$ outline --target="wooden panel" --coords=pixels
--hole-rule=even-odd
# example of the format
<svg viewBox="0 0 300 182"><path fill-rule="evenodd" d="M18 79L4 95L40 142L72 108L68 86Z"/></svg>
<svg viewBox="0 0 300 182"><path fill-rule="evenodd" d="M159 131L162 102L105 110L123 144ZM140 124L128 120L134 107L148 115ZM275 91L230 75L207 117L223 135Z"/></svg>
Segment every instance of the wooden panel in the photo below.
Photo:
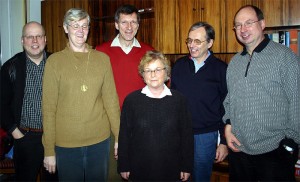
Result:
<svg viewBox="0 0 300 182"><path fill-rule="evenodd" d="M180 52L179 46L180 47L179 41L180 41L178 33L178 26L176 26L176 20L177 20L175 12L178 11L177 2L177 0L154 0L155 14L155 33L153 39L154 37L154 47L158 50L162 51L166 54L177 52Z"/></svg>
<svg viewBox="0 0 300 182"><path fill-rule="evenodd" d="M260 7L263 11L265 16L266 24L268 27L275 26L285 26L300 25L300 1L298 0L265 0L260 2Z"/></svg>
<svg viewBox="0 0 300 182"><path fill-rule="evenodd" d="M221 47L226 48L222 50L223 52L232 53L237 52L242 50L242 46L240 45L236 39L235 32L233 28L234 17L236 12L241 6L246 5L246 2L242 0L226 0L225 7L226 11L226 15L225 24L226 25L225 29L226 33L225 32L226 38L226 45L225 45Z"/></svg>
<svg viewBox="0 0 300 182"><path fill-rule="evenodd" d="M180 44L179 49L177 52L184 53L188 53L188 49L186 43L185 45L185 40L188 36L188 31L191 25L196 22L195 20L201 21L200 20L200 15L198 18L198 14L199 16L201 12L201 7L200 3L195 4L194 2L196 1L192 0L179 0L178 3L178 7L180 7L180 10L178 11L177 12L178 21L175 22L179 28L178 36L179 36L177 41L176 39L176 44Z"/></svg>
<svg viewBox="0 0 300 182"><path fill-rule="evenodd" d="M215 31L215 40L212 49L213 52L217 53L222 52L221 47L223 33L224 29L222 29L222 16L225 16L225 14L226 13L222 12L222 2L224 2L224 0L205 0L203 6L203 12L202 21L206 21L207 22L214 27Z"/></svg>

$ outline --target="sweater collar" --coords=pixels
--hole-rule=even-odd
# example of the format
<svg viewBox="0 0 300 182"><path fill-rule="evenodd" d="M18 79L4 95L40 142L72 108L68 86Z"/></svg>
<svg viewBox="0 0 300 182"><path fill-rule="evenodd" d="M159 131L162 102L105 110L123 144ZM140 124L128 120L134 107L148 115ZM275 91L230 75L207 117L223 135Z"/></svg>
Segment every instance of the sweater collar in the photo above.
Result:
<svg viewBox="0 0 300 182"><path fill-rule="evenodd" d="M151 92L148 86L147 85L141 90L141 94L142 93L151 98L155 98L153 94ZM163 91L158 98L162 98L169 95L170 97L172 94L169 88L164 84L164 89Z"/></svg>
<svg viewBox="0 0 300 182"><path fill-rule="evenodd" d="M264 35L265 37L261 43L253 50L253 52L257 52L258 53L262 51L267 45L270 41L270 40L267 34ZM243 50L241 54L242 55L244 56L245 55L248 53L245 46L244 45Z"/></svg>

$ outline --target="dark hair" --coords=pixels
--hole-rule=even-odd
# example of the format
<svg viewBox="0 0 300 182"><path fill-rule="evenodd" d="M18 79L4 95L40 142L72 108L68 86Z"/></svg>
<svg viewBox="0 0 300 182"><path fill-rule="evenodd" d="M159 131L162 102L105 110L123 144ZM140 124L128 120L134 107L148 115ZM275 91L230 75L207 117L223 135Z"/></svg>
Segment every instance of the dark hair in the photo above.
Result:
<svg viewBox="0 0 300 182"><path fill-rule="evenodd" d="M236 13L234 17L234 21L236 17L236 16L242 9L247 8L252 8L254 10L259 21L264 19L264 15L262 11L261 12L261 8L260 10L257 6L251 5L245 5L241 7Z"/></svg>
<svg viewBox="0 0 300 182"><path fill-rule="evenodd" d="M132 5L131 5L128 4L124 5L120 7L116 10L114 20L115 18L115 22L118 22L120 18L120 14L130 15L131 14L136 13L137 17L138 23L140 22L140 15L137 8L136 7Z"/></svg>
<svg viewBox="0 0 300 182"><path fill-rule="evenodd" d="M209 42L210 42L211 38L213 41L215 38L215 31L213 27L209 24L205 22L197 22L193 24L190 28L188 33L190 33L192 31L201 27L205 27L204 28L206 32L206 41Z"/></svg>

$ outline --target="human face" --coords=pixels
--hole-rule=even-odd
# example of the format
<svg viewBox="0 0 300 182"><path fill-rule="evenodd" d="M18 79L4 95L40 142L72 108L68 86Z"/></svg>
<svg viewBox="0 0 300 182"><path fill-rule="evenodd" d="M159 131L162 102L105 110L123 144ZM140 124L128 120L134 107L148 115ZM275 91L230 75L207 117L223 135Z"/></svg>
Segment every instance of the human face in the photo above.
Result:
<svg viewBox="0 0 300 182"><path fill-rule="evenodd" d="M201 60L202 60L206 57L208 53L208 49L212 46L213 42L213 40L212 40L209 42L206 41L206 32L204 27L201 27L189 32L188 37L189 40L193 40L189 43L189 41L187 42L187 46L189 50L190 55L194 58L200 61ZM196 40L198 41L195 41ZM200 43L197 43L198 42Z"/></svg>
<svg viewBox="0 0 300 182"><path fill-rule="evenodd" d="M237 38L240 42L246 46L247 50L251 53L264 38L264 34L263 31L265 27L265 21L263 20L258 21L258 18L254 10L250 7L246 7L246 8L240 10L237 14L235 18L234 24L235 28L237 26L242 25L240 29L235 29L235 31ZM250 24L246 27L245 24Z"/></svg>
<svg viewBox="0 0 300 182"><path fill-rule="evenodd" d="M163 90L164 86L163 86L165 81L167 80L167 74L166 69L164 65L161 60L154 60L144 66L144 68L143 77L145 82L151 91L152 90Z"/></svg>
<svg viewBox="0 0 300 182"><path fill-rule="evenodd" d="M77 21L73 21L68 25L64 25L65 34L66 32L68 35L69 42L70 46L74 51L78 51L82 49L81 48L85 47L85 42L86 42L89 31L89 28L88 19L87 18Z"/></svg>
<svg viewBox="0 0 300 182"><path fill-rule="evenodd" d="M45 48L46 44L46 38L45 33L41 25L37 23L34 22L27 24L25 27L21 41L24 49L28 56L31 60L37 60L42 58L43 56L43 52Z"/></svg>
<svg viewBox="0 0 300 182"><path fill-rule="evenodd" d="M126 43L124 44L132 43L137 32L139 27L139 23L137 18L137 14L135 13L134 13L126 15L127 14L120 14L119 22L115 22L115 26L118 31L119 29L119 35L120 33L119 39L121 43Z"/></svg>

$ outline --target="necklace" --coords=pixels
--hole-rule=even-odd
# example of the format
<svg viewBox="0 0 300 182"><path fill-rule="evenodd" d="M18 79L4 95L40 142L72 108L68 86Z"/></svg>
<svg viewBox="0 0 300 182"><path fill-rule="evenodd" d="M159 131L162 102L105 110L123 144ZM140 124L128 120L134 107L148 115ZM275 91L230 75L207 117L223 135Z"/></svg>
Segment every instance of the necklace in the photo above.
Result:
<svg viewBox="0 0 300 182"><path fill-rule="evenodd" d="M85 79L84 77L83 82L81 86L81 90L82 92L86 92L88 89L88 87L86 83L87 74L88 66L90 58L90 55L91 51L89 51L88 54L88 60L86 66L85 75Z"/></svg>

